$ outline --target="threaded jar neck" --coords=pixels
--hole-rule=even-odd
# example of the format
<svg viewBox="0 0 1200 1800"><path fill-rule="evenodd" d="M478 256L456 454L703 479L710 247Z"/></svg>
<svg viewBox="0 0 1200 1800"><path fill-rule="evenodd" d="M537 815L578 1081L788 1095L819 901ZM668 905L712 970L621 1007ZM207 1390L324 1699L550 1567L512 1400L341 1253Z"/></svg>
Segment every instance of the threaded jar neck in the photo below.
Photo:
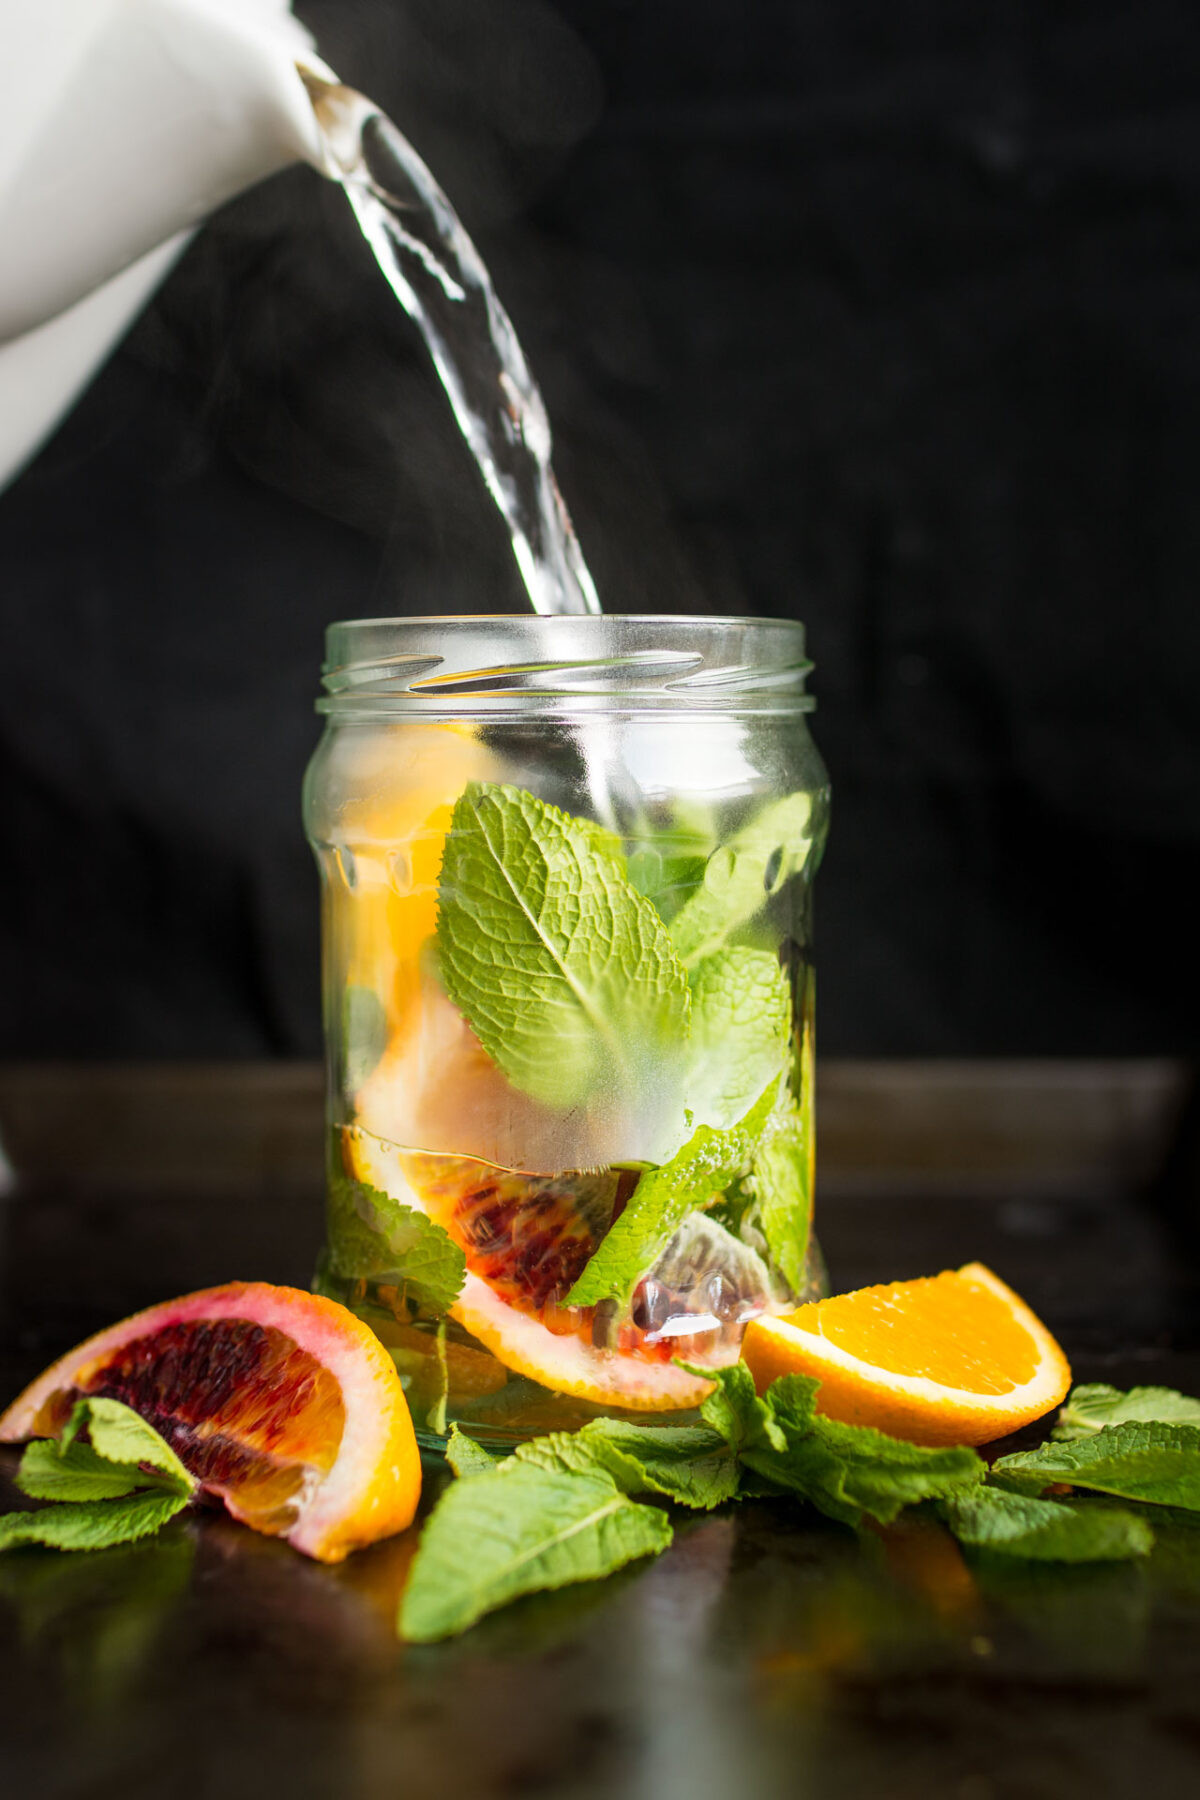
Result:
<svg viewBox="0 0 1200 1800"><path fill-rule="evenodd" d="M790 620L696 616L592 616L460 615L342 621L328 627L319 712L337 718L388 716L469 716L501 713L562 714L629 711L794 713L813 710L804 685L812 666L806 657L804 625Z"/></svg>

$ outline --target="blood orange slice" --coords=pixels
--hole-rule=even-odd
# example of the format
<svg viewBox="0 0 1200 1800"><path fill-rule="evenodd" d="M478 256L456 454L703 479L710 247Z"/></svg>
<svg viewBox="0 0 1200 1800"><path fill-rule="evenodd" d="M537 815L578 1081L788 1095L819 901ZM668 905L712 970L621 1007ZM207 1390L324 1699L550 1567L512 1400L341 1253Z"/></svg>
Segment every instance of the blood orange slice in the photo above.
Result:
<svg viewBox="0 0 1200 1800"><path fill-rule="evenodd" d="M152 1307L89 1339L54 1363L0 1416L0 1443L58 1435L80 1395L116 1398L138 1412L169 1442L206 1493L221 1500L234 1517L321 1561L339 1562L351 1551L406 1528L414 1515L420 1491L420 1463L409 1412L394 1364L368 1327L334 1301L285 1287L237 1282Z"/></svg>
<svg viewBox="0 0 1200 1800"><path fill-rule="evenodd" d="M622 1176L616 1171L543 1176L505 1170L465 1157L438 1156L405 1150L356 1127L342 1134L348 1172L406 1205L415 1206L444 1227L466 1253L467 1274L450 1314L504 1365L556 1392L603 1405L637 1411L675 1411L697 1406L711 1390L711 1383L687 1373L672 1361L677 1354L715 1362L737 1358L735 1341L705 1355L708 1319L697 1321L698 1337L654 1340L630 1321L612 1329L597 1309L566 1308L561 1302L605 1232L621 1199Z"/></svg>

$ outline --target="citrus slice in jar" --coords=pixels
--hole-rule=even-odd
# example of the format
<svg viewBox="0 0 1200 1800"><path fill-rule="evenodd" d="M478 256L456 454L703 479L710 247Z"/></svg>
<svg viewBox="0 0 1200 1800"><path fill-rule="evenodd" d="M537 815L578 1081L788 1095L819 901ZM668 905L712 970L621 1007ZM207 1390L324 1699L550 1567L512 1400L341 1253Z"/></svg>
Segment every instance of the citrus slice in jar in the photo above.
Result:
<svg viewBox="0 0 1200 1800"><path fill-rule="evenodd" d="M643 1347L639 1333L628 1332L611 1345L595 1340L604 1335L594 1309L566 1308L559 1303L595 1249L613 1213L621 1178L617 1171L539 1176L497 1168L472 1158L412 1152L354 1127L342 1133L346 1166L359 1181L421 1211L444 1228L465 1251L467 1269L461 1291L450 1309L450 1315L514 1374L527 1377L562 1395L632 1411L665 1412L694 1408L712 1391L712 1384L676 1366L672 1353L689 1354L687 1343ZM732 1346L724 1360L737 1356Z"/></svg>
<svg viewBox="0 0 1200 1800"><path fill-rule="evenodd" d="M983 1265L975 1262L956 1271L903 1283L875 1286L810 1304L782 1316L750 1321L741 1352L761 1393L778 1376L794 1372L820 1380L817 1409L829 1417L928 1445L987 1443L1043 1416L1064 1398L1072 1380L1066 1357L1049 1331L1019 1297Z"/></svg>
<svg viewBox="0 0 1200 1800"><path fill-rule="evenodd" d="M152 1307L91 1338L52 1364L0 1417L0 1443L58 1436L81 1396L116 1398L145 1418L173 1448L206 1495L220 1500L233 1517L323 1562L340 1562L351 1551L403 1530L412 1522L420 1493L421 1467L409 1410L392 1360L368 1327L335 1301L297 1290L260 1283L236 1282Z"/></svg>
<svg viewBox="0 0 1200 1800"><path fill-rule="evenodd" d="M455 801L469 781L487 779L495 761L470 724L452 721L405 722L401 735L378 729L348 741L341 749L337 780L344 791L339 813L338 836L344 881L333 885L332 906L345 913L344 936L349 949L344 975L346 988L373 994L382 1005L389 1038L406 1034L418 996L418 959L423 945L434 933L437 909L437 882Z"/></svg>

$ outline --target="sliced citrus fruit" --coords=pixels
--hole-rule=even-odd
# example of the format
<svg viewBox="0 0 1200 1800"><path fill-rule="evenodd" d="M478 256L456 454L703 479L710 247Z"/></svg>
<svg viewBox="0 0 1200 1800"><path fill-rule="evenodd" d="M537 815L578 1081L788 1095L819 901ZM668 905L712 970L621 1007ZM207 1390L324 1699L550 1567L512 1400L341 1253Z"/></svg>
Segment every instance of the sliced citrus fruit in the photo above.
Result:
<svg viewBox="0 0 1200 1800"><path fill-rule="evenodd" d="M511 1371L571 1397L636 1411L671 1411L697 1406L712 1386L675 1365L677 1355L715 1364L736 1359L740 1320L717 1318L697 1307L691 1321L678 1306L674 1333L656 1332L637 1322L638 1294L629 1318L616 1324L601 1308L568 1308L561 1302L594 1250L635 1176L614 1171L535 1175L496 1167L475 1159L413 1152L354 1127L343 1132L343 1151L349 1171L361 1181L434 1218L464 1250L468 1272L450 1315ZM727 1283L732 1306L745 1307L742 1285Z"/></svg>
<svg viewBox="0 0 1200 1800"><path fill-rule="evenodd" d="M1042 1416L1063 1399L1071 1383L1068 1362L1052 1335L1018 1296L984 1266L974 1262L957 1271L908 1282L870 1287L801 1307L783 1316L757 1319L748 1324L741 1352L761 1393L777 1375L799 1373L819 1379L818 1409L831 1418L875 1427L891 1435L924 1444L977 1444L992 1441Z"/></svg>
<svg viewBox="0 0 1200 1800"><path fill-rule="evenodd" d="M436 929L437 882L455 801L470 779L487 779L495 761L472 726L458 721L406 722L400 733L347 734L333 778L341 796L336 824L336 852L327 867L330 940L342 945L344 985L374 993L382 1004L391 1034L408 1030L418 994L418 957L423 945Z"/></svg>
<svg viewBox="0 0 1200 1800"><path fill-rule="evenodd" d="M567 1120L511 1088L462 1017L428 973L419 970L405 1029L395 1034L380 1061L358 1091L356 1112L360 1123L373 1134L391 1143L418 1145L434 1153L462 1154L508 1167L551 1168L565 1166L572 1138ZM594 1148L585 1127L576 1131L586 1160Z"/></svg>
<svg viewBox="0 0 1200 1800"><path fill-rule="evenodd" d="M350 1551L404 1529L412 1521L420 1492L420 1462L408 1408L393 1362L369 1328L335 1301L286 1287L235 1282L150 1308L87 1340L54 1363L0 1417L0 1443L59 1435L80 1395L100 1395L120 1400L144 1417L170 1443L205 1492L222 1500L232 1516L324 1562L340 1562Z"/></svg>

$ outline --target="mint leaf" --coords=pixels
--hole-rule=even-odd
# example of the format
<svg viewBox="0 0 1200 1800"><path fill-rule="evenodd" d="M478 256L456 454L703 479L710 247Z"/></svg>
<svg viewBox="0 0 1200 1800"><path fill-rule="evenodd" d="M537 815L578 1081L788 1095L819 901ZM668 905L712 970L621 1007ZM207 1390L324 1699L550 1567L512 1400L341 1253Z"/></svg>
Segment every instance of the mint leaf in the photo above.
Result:
<svg viewBox="0 0 1200 1800"><path fill-rule="evenodd" d="M697 1509L709 1509L732 1497L738 1486L737 1462L723 1436L702 1426L657 1427L601 1417L576 1431L559 1431L520 1444L511 1456L498 1458L454 1425L445 1455L460 1479L498 1469L508 1470L526 1464L557 1472L605 1475L624 1494L655 1493Z"/></svg>
<svg viewBox="0 0 1200 1800"><path fill-rule="evenodd" d="M0 1551L23 1545L37 1545L64 1550L98 1550L151 1535L189 1504L187 1494L156 1488L106 1500L53 1505L33 1511L9 1513L0 1517Z"/></svg>
<svg viewBox="0 0 1200 1800"><path fill-rule="evenodd" d="M656 1493L693 1508L709 1509L733 1497L738 1483L737 1461L724 1437L717 1431L695 1426L660 1427L599 1418L576 1432L559 1432L518 1446L513 1461L545 1468L586 1473L598 1471L608 1475L623 1494Z"/></svg>
<svg viewBox="0 0 1200 1800"><path fill-rule="evenodd" d="M986 1467L974 1451L964 1447L930 1448L890 1437L872 1428L850 1425L815 1415L805 1430L788 1429L785 1453L756 1449L745 1453L744 1461L761 1475L803 1496L832 1518L857 1528L864 1513L882 1524L890 1523L906 1505L942 1498L981 1481Z"/></svg>
<svg viewBox="0 0 1200 1800"><path fill-rule="evenodd" d="M758 1395L744 1362L719 1370L688 1369L717 1381L717 1390L700 1407L703 1419L726 1438L747 1468L774 1486L796 1492L842 1523L858 1526L864 1513L888 1524L906 1504L944 1496L983 1479L985 1465L969 1448L930 1449L890 1437L873 1429L842 1424L816 1413L817 1381L795 1374L774 1380L764 1397Z"/></svg>
<svg viewBox="0 0 1200 1800"><path fill-rule="evenodd" d="M757 1201L758 1221L772 1259L794 1294L802 1294L807 1278L806 1262L809 1248L812 1208L813 1149L811 1103L800 1109L793 1105L772 1117L754 1154L749 1182Z"/></svg>
<svg viewBox="0 0 1200 1800"><path fill-rule="evenodd" d="M670 1162L643 1174L623 1212L618 1216L567 1296L567 1305L592 1306L611 1296L623 1302L689 1213L712 1202L731 1182L747 1172L764 1125L774 1103L778 1083L773 1082L739 1124L724 1132L702 1125Z"/></svg>
<svg viewBox="0 0 1200 1800"><path fill-rule="evenodd" d="M758 1223L775 1264L796 1296L802 1295L810 1277L808 1262L815 1183L815 1095L814 988L813 972L810 965L804 971L799 1069L800 1103L786 1087L756 1151L748 1186L757 1201Z"/></svg>
<svg viewBox="0 0 1200 1800"><path fill-rule="evenodd" d="M455 1483L442 1495L425 1526L401 1604L400 1631L409 1641L433 1642L466 1629L484 1614L525 1593L603 1577L640 1556L659 1553L671 1543L672 1529L663 1513L627 1499L607 1476L546 1470L514 1460L515 1466L498 1468Z"/></svg>
<svg viewBox="0 0 1200 1800"><path fill-rule="evenodd" d="M610 828L585 816L567 816L571 817L571 822L580 829L588 840L593 851L610 862L621 875L628 876L628 869L622 839Z"/></svg>
<svg viewBox="0 0 1200 1800"><path fill-rule="evenodd" d="M28 1497L60 1502L40 1510L0 1516L0 1550L23 1544L36 1544L63 1549L100 1549L150 1534L187 1505L197 1485L172 1448L142 1417L119 1401L103 1397L84 1397L76 1404L58 1440L37 1440L25 1447L15 1483Z"/></svg>
<svg viewBox="0 0 1200 1800"><path fill-rule="evenodd" d="M197 1485L172 1448L143 1418L124 1404L106 1397L83 1397L76 1404L59 1438L35 1441L26 1447L15 1480L19 1489L31 1498L82 1502L122 1496L146 1486L165 1487L188 1498ZM90 1443L80 1433L88 1431Z"/></svg>
<svg viewBox="0 0 1200 1800"><path fill-rule="evenodd" d="M660 916L668 923L701 885L708 860L716 846L712 804L676 798L666 819L657 807L653 818L643 815L633 823L629 835L628 875L633 885L652 902Z"/></svg>
<svg viewBox="0 0 1200 1800"><path fill-rule="evenodd" d="M455 1422L451 1429L445 1452L447 1460L455 1475L460 1478L468 1478L505 1465L505 1459L498 1458L477 1441L461 1430Z"/></svg>
<svg viewBox="0 0 1200 1800"><path fill-rule="evenodd" d="M993 1474L1023 1492L1038 1492L1055 1483L1091 1489L1127 1499L1200 1511L1200 1426L1132 1421L1107 1427L1092 1437L1064 1443L1046 1443L1034 1451L1007 1455L993 1464Z"/></svg>
<svg viewBox="0 0 1200 1800"><path fill-rule="evenodd" d="M788 1442L771 1406L757 1394L751 1374L745 1363L740 1362L717 1369L708 1369L682 1362L679 1366L716 1383L715 1390L701 1404L701 1418L729 1444L736 1456L743 1456L749 1450L760 1448L784 1451ZM815 1394L817 1383L800 1377L788 1377L789 1381L802 1382L810 1395Z"/></svg>
<svg viewBox="0 0 1200 1800"><path fill-rule="evenodd" d="M90 1501L121 1497L147 1484L138 1468L115 1464L99 1455L86 1443L76 1442L65 1457L56 1440L36 1440L25 1448L15 1480L17 1487L30 1498L57 1501Z"/></svg>
<svg viewBox="0 0 1200 1800"><path fill-rule="evenodd" d="M893 1438L871 1428L843 1424L816 1413L818 1383L810 1377L787 1375L772 1382L765 1396L757 1396L749 1370L743 1363L707 1374L719 1382L718 1392L704 1402L701 1415L733 1444L746 1467L774 1486L796 1492L842 1523L857 1526L865 1512L882 1523L890 1523L905 1505L949 1494L982 1480L986 1467L974 1451L965 1448L931 1449Z"/></svg>
<svg viewBox="0 0 1200 1800"><path fill-rule="evenodd" d="M1178 1423L1200 1425L1200 1401L1163 1387L1136 1387L1126 1392L1104 1384L1087 1384L1074 1387L1060 1412L1057 1424L1051 1435L1055 1441L1068 1441L1091 1436L1108 1426L1132 1421Z"/></svg>
<svg viewBox="0 0 1200 1800"><path fill-rule="evenodd" d="M725 1129L739 1121L773 1078L780 1074L786 1053L791 1017L791 1000L788 982L775 954L736 946L724 949L698 963L691 976L692 1014L685 1102L695 1124Z"/></svg>
<svg viewBox="0 0 1200 1800"><path fill-rule="evenodd" d="M668 924L700 886L712 846L711 839L706 844L694 839L695 848L687 848L688 839L683 839L683 848L673 849L671 839L657 836L651 844L635 849L628 859L628 874L632 885L654 905L661 918Z"/></svg>
<svg viewBox="0 0 1200 1800"><path fill-rule="evenodd" d="M686 977L655 908L630 884L617 860L590 827L516 787L471 782L456 804L441 871L437 936L441 976L445 991L512 1085L547 1106L564 1111L606 1094L643 1096L687 1034L691 1006Z"/></svg>
<svg viewBox="0 0 1200 1800"><path fill-rule="evenodd" d="M189 1495L194 1492L197 1484L174 1450L149 1423L131 1408L111 1398L97 1396L80 1399L58 1442L67 1453L73 1448L80 1430L86 1425L92 1447L98 1455L112 1463L136 1465L145 1472L150 1471L177 1491Z"/></svg>
<svg viewBox="0 0 1200 1800"><path fill-rule="evenodd" d="M681 961L689 968L721 948L731 934L755 915L771 895L775 893L803 866L813 843L808 831L812 803L807 793L797 793L769 805L707 859L701 887L678 910L667 929Z"/></svg>
<svg viewBox="0 0 1200 1800"><path fill-rule="evenodd" d="M444 1315L461 1289L466 1273L465 1255L444 1229L416 1208L403 1205L383 1191L340 1172L335 1165L327 1181L328 1267L337 1278L385 1280L403 1288L417 1309Z"/></svg>
<svg viewBox="0 0 1200 1800"><path fill-rule="evenodd" d="M1153 1531L1143 1519L1123 1510L1097 1505L1071 1506L984 1486L942 1500L938 1511L960 1542L998 1553L1035 1560L1073 1563L1121 1560L1147 1554L1155 1542Z"/></svg>

